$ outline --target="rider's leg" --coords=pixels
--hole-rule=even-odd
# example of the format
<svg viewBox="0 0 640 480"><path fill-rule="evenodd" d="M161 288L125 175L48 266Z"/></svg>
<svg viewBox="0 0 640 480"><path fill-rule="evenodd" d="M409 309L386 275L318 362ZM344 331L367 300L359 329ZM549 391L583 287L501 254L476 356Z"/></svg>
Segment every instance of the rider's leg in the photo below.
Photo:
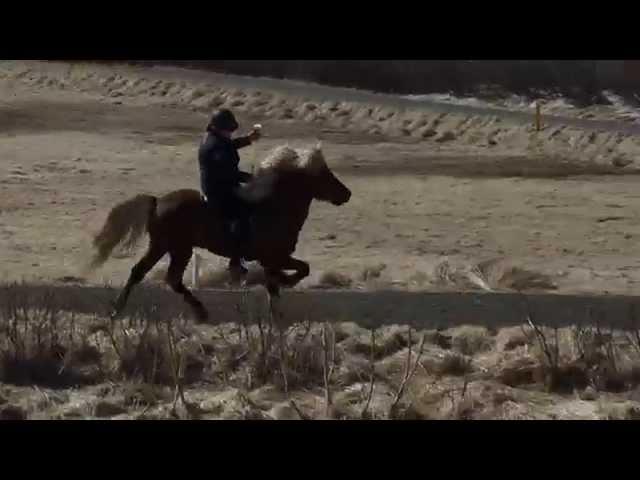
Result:
<svg viewBox="0 0 640 480"><path fill-rule="evenodd" d="M242 263L242 259L247 256L250 243L250 210L248 206L235 198L233 202L230 206L229 211L233 214L232 229L232 235L234 239L234 252L231 256L229 264L229 269L238 271L242 274L246 274L247 270Z"/></svg>
<svg viewBox="0 0 640 480"><path fill-rule="evenodd" d="M226 192L219 188L212 191L206 196L209 213L210 218L218 222L222 220L224 229L226 235L234 236L234 223L236 215L235 203L231 192ZM240 276L246 274L247 272L242 265L240 251L239 247L236 252L232 252L228 268L233 276ZM234 242L234 247L236 247L238 242Z"/></svg>

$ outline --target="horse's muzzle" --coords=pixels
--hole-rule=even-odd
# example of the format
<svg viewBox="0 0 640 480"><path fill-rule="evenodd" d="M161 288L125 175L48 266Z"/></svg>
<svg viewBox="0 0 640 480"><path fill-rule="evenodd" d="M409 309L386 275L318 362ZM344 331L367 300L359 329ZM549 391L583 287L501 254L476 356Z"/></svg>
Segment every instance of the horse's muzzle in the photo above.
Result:
<svg viewBox="0 0 640 480"><path fill-rule="evenodd" d="M340 206L345 204L350 200L351 196L351 192L347 191L344 196L331 202L332 204L336 206Z"/></svg>

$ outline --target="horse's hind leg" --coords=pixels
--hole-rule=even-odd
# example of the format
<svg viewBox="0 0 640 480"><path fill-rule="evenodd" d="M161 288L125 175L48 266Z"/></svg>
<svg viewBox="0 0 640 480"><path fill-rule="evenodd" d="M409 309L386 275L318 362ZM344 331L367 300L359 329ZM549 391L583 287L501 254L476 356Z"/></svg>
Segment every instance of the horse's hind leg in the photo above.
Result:
<svg viewBox="0 0 640 480"><path fill-rule="evenodd" d="M192 255L192 248L184 248L182 249L170 251L171 258L168 272L166 280L170 287L177 293L183 296L184 300L191 306L198 321L202 322L206 322L208 318L208 314L204 306L183 283L183 279L184 273Z"/></svg>
<svg viewBox="0 0 640 480"><path fill-rule="evenodd" d="M167 251L156 244L150 244L150 245L142 259L131 269L130 275L126 284L115 302L113 311L110 317L115 318L120 315L126 304L133 288L136 285L142 281L146 275L165 254Z"/></svg>
<svg viewBox="0 0 640 480"><path fill-rule="evenodd" d="M265 267L266 287L268 294L270 314L272 318L278 319L281 315L279 306L282 274L281 270Z"/></svg>

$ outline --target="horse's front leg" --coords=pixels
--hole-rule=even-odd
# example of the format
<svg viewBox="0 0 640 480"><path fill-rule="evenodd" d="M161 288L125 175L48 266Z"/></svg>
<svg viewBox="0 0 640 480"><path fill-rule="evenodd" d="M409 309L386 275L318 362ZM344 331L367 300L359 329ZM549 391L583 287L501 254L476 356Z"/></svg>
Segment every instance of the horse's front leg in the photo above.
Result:
<svg viewBox="0 0 640 480"><path fill-rule="evenodd" d="M266 286L269 296L270 311L272 318L282 319L282 313L279 308L280 294L280 289L282 286L291 288L309 275L310 271L309 264L303 261L290 257L285 262L279 263L277 268L269 267L265 267ZM295 273L291 275L284 273L284 270L295 270Z"/></svg>
<svg viewBox="0 0 640 480"><path fill-rule="evenodd" d="M265 285L269 293L271 299L278 299L280 295L280 288L284 286L290 288L296 285L310 274L310 269L309 264L305 262L289 256L284 262L277 262L277 264L263 264L265 275ZM290 275L283 272L286 270L295 270L295 273Z"/></svg>
<svg viewBox="0 0 640 480"><path fill-rule="evenodd" d="M281 284L290 288L298 284L300 281L309 276L310 272L310 267L308 263L290 256L285 263L281 266L281 270L295 270L295 274L289 275L282 273Z"/></svg>

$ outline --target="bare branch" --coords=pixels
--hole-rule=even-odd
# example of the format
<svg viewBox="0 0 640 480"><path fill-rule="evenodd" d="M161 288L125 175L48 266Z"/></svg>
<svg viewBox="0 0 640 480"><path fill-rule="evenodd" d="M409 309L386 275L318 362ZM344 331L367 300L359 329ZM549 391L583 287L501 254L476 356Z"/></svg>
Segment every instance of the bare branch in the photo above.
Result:
<svg viewBox="0 0 640 480"><path fill-rule="evenodd" d="M469 378L466 374L464 377L464 381L462 390L461 394L461 398L464 399L466 395L468 386L469 384Z"/></svg>
<svg viewBox="0 0 640 480"><path fill-rule="evenodd" d="M171 321L167 321L167 333L172 374L173 376L176 392L174 397L173 412L176 412L175 408L178 398L180 399L185 410L188 416L192 417L196 417L198 413L198 410L196 406L186 401L182 384L183 362L183 357L178 352Z"/></svg>
<svg viewBox="0 0 640 480"><path fill-rule="evenodd" d="M326 413L327 417L331 416L332 403L332 399L330 385L330 378L333 371L333 366L329 367L329 348L327 340L327 324L325 323L322 330L322 337L323 359L323 371L325 391L325 395Z"/></svg>
<svg viewBox="0 0 640 480"><path fill-rule="evenodd" d="M409 329L409 345L407 357L407 363L403 379L399 388L389 409L389 416L394 412L404 393L407 384L414 376L418 366L420 363L419 361L422 356L426 339L426 335L423 334L419 348L418 355L411 369L411 326Z"/></svg>
<svg viewBox="0 0 640 480"><path fill-rule="evenodd" d="M285 394L288 399L289 395L288 380L286 365L284 359L284 342L283 333L281 328L279 328L279 357L281 373L283 378L283 385Z"/></svg>
<svg viewBox="0 0 640 480"><path fill-rule="evenodd" d="M361 413L361 418L366 418L374 390L375 378L375 365L374 361L375 355L375 329L371 331L371 344L369 365L370 371L370 380L369 389L366 402L364 407Z"/></svg>
<svg viewBox="0 0 640 480"><path fill-rule="evenodd" d="M632 332L627 337L631 344L637 352L640 355L640 327L638 323L636 308L635 304L631 304L629 313Z"/></svg>
<svg viewBox="0 0 640 480"><path fill-rule="evenodd" d="M310 418L302 412L294 401L295 400L290 399L289 402L290 406L294 409L302 421L303 420L310 420Z"/></svg>
<svg viewBox="0 0 640 480"><path fill-rule="evenodd" d="M555 369L557 366L557 356L555 359L548 344L545 336L541 329L533 322L532 316L529 310L527 304L527 309L526 318L527 322L534 332L538 340L539 344L542 349L544 354L548 361L549 367ZM556 328L556 343L557 341L557 326ZM557 348L557 342L556 344L556 350Z"/></svg>

